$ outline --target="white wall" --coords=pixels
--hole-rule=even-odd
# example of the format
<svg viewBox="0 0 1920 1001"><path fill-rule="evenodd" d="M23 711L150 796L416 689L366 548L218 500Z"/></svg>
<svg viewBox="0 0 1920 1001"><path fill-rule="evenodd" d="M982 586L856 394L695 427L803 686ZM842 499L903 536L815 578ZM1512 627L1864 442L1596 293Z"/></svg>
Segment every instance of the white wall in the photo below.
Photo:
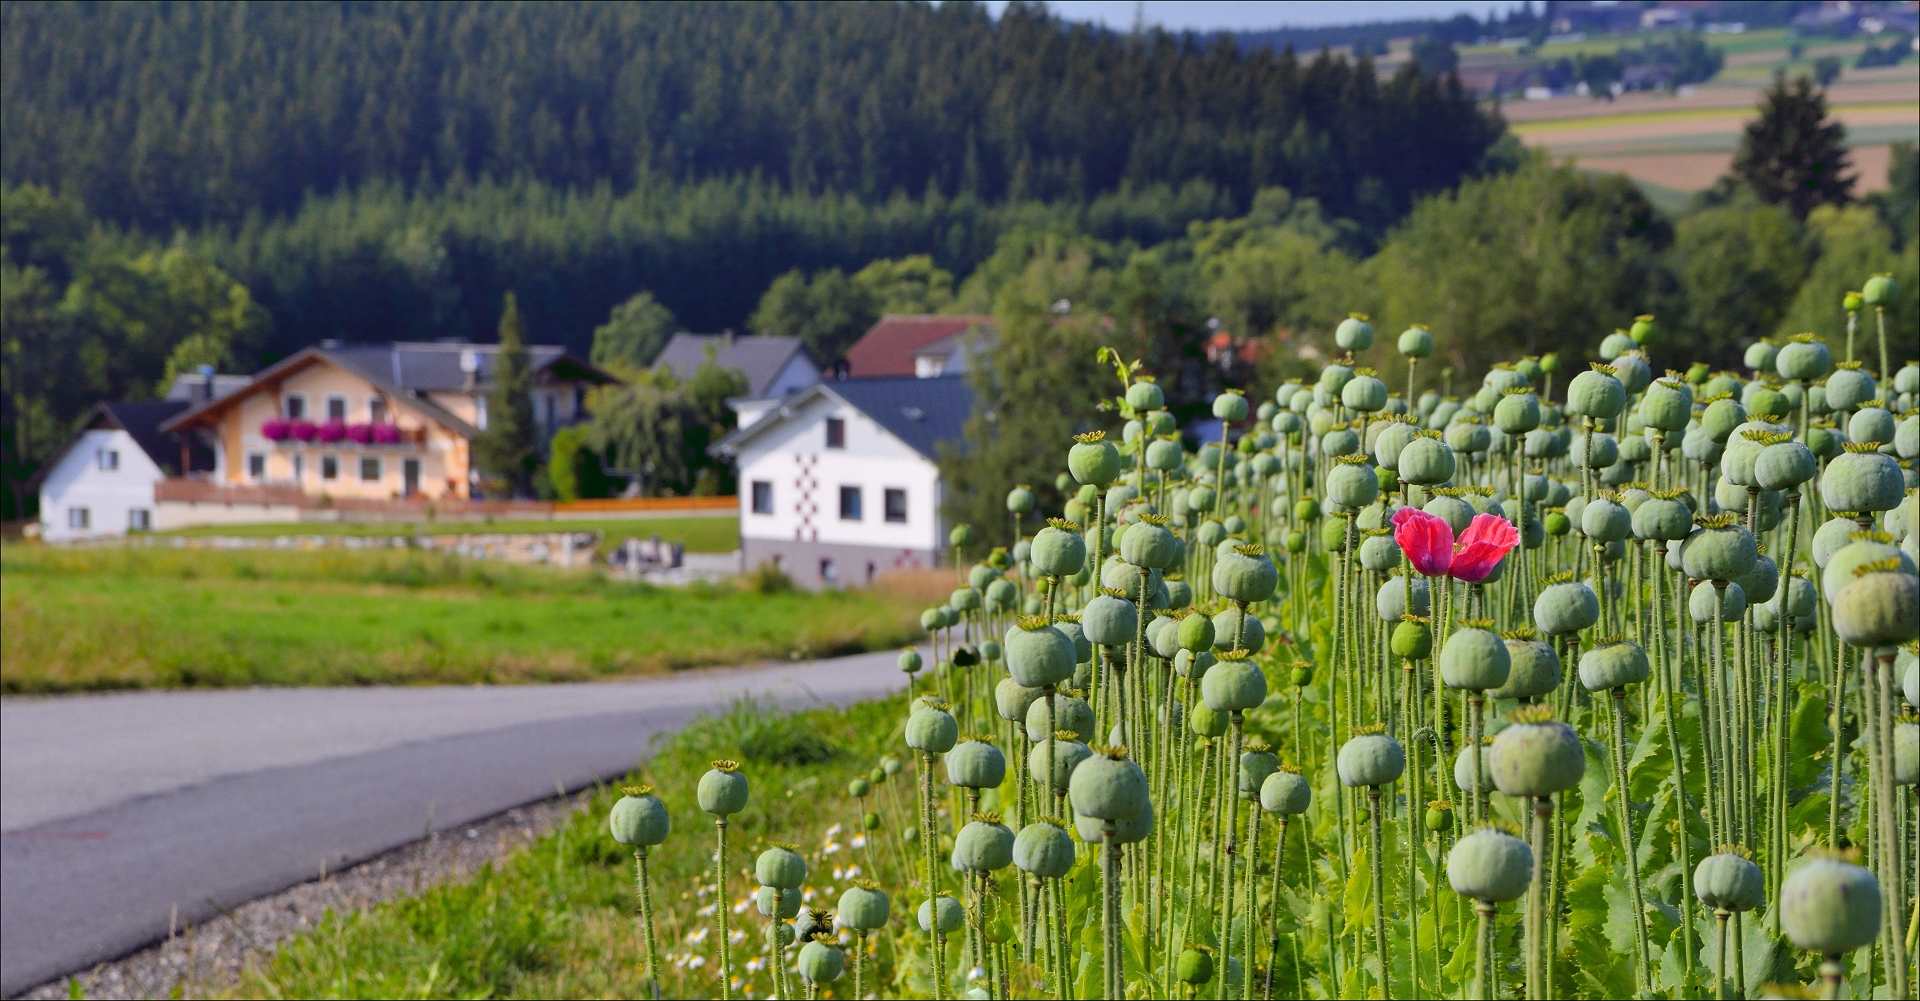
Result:
<svg viewBox="0 0 1920 1001"><path fill-rule="evenodd" d="M43 481L40 493L42 537L51 542L125 534L129 527L131 510L145 510L158 528L153 486L165 475L126 431L99 429L86 431L59 459ZM88 513L89 527L83 530L69 527L70 510L84 507ZM99 455L104 451L118 452L118 469L100 469Z"/></svg>
<svg viewBox="0 0 1920 1001"><path fill-rule="evenodd" d="M741 537L939 551L945 543L938 516L939 482L937 466L855 409L829 396L817 399L749 443L738 458ZM890 487L907 491L907 522L893 523L885 521L884 491ZM862 490L862 518L858 521L842 520L839 515L840 487L857 486ZM768 481L773 487L773 514L756 514L752 512L753 481ZM846 448L826 448L826 419L834 416L846 421Z"/></svg>
<svg viewBox="0 0 1920 1001"><path fill-rule="evenodd" d="M770 398L780 399L821 381L819 370L797 352L788 362L777 377L770 385L765 395Z"/></svg>

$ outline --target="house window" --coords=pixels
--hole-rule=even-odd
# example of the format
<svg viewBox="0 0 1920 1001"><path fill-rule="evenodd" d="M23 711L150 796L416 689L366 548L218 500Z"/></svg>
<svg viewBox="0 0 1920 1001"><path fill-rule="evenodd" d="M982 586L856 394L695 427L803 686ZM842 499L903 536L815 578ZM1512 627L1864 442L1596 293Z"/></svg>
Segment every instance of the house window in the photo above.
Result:
<svg viewBox="0 0 1920 1001"><path fill-rule="evenodd" d="M368 405L369 421L373 423L385 423L388 419L387 405L384 398L377 396L370 398Z"/></svg>
<svg viewBox="0 0 1920 1001"><path fill-rule="evenodd" d="M820 579L827 584L833 584L839 581L837 566L834 560L830 558L822 558L819 563Z"/></svg>
<svg viewBox="0 0 1920 1001"><path fill-rule="evenodd" d="M382 462L379 456L362 456L359 461L359 477L362 482L377 482L382 479Z"/></svg>
<svg viewBox="0 0 1920 1001"><path fill-rule="evenodd" d="M321 480L330 481L338 480L339 475L339 460L337 455L322 455L320 461Z"/></svg>
<svg viewBox="0 0 1920 1001"><path fill-rule="evenodd" d="M103 471L118 471L120 464L120 458L118 450L102 449L97 452L97 458L98 468Z"/></svg>
<svg viewBox="0 0 1920 1001"><path fill-rule="evenodd" d="M246 454L246 465L248 477L253 480L259 480L264 479L266 472L266 456L262 453L255 452Z"/></svg>
<svg viewBox="0 0 1920 1001"><path fill-rule="evenodd" d="M545 412L545 426L550 429L555 428L557 417L557 399L555 394L544 392L541 396Z"/></svg>
<svg viewBox="0 0 1920 1001"><path fill-rule="evenodd" d="M858 521L862 519L862 493L861 488L854 486L842 486L839 490L839 517L843 520Z"/></svg>
<svg viewBox="0 0 1920 1001"><path fill-rule="evenodd" d="M325 403L327 420L345 422L347 414L347 401L345 396L327 396Z"/></svg>
<svg viewBox="0 0 1920 1001"><path fill-rule="evenodd" d="M90 509L86 507L68 507L68 528L75 530L88 530L90 526Z"/></svg>
<svg viewBox="0 0 1920 1001"><path fill-rule="evenodd" d="M907 497L905 489L889 488L884 491L884 514L886 522L897 523L904 523L908 521L907 510Z"/></svg>
<svg viewBox="0 0 1920 1001"><path fill-rule="evenodd" d="M304 481L304 455L296 454L291 456L292 476L293 480L297 484Z"/></svg>
<svg viewBox="0 0 1920 1001"><path fill-rule="evenodd" d="M757 480L751 483L751 509L754 514L771 515L773 511L773 489L771 481Z"/></svg>
<svg viewBox="0 0 1920 1001"><path fill-rule="evenodd" d="M826 429L826 447L832 449L845 449L845 421L840 418L828 418L825 423Z"/></svg>
<svg viewBox="0 0 1920 1001"><path fill-rule="evenodd" d="M144 508L131 508L129 512L129 531L146 531L151 530L151 510Z"/></svg>
<svg viewBox="0 0 1920 1001"><path fill-rule="evenodd" d="M284 399L285 417L289 420L297 420L306 418L306 400L303 394L290 394Z"/></svg>

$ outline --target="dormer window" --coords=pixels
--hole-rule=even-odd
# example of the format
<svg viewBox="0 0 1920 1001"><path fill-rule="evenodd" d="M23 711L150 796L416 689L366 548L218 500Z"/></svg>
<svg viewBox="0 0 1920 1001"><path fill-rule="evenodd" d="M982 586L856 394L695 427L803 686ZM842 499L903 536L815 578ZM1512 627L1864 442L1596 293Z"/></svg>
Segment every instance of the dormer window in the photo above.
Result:
<svg viewBox="0 0 1920 1001"><path fill-rule="evenodd" d="M830 449L844 449L846 445L845 420L840 418L828 418L825 423L826 429L826 447Z"/></svg>
<svg viewBox="0 0 1920 1001"><path fill-rule="evenodd" d="M306 417L305 405L307 400L304 395L291 394L284 398L285 419L290 420L300 420Z"/></svg>

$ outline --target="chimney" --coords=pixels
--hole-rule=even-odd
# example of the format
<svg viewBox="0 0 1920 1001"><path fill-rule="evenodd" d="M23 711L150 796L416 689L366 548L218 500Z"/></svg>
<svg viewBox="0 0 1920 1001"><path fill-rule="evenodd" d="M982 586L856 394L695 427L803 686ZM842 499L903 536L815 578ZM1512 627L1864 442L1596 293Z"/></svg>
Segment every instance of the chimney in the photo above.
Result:
<svg viewBox="0 0 1920 1001"><path fill-rule="evenodd" d="M201 403L210 402L214 399L216 382L215 370L212 365L204 364L197 367L202 379L202 384L199 395Z"/></svg>
<svg viewBox="0 0 1920 1001"><path fill-rule="evenodd" d="M475 350L469 348L461 351L459 360L460 368L464 375L464 388L470 392L475 388L480 362L478 354Z"/></svg>

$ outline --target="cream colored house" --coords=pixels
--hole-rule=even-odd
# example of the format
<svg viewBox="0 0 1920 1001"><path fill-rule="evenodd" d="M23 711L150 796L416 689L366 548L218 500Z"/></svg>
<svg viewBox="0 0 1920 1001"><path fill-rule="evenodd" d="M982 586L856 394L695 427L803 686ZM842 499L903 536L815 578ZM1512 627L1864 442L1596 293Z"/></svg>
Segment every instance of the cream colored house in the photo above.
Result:
<svg viewBox="0 0 1920 1001"><path fill-rule="evenodd" d="M212 438L217 461L204 486L238 496L328 498L338 500L469 499L476 479L472 455L472 439L487 427L487 401L498 350L495 345L402 342L384 345L325 346L306 349L258 373L243 389L197 405L164 424L162 430L186 437ZM538 438L543 442L560 429L586 418L585 397L588 388L618 381L557 346L532 346L527 350L534 375L532 402Z"/></svg>

